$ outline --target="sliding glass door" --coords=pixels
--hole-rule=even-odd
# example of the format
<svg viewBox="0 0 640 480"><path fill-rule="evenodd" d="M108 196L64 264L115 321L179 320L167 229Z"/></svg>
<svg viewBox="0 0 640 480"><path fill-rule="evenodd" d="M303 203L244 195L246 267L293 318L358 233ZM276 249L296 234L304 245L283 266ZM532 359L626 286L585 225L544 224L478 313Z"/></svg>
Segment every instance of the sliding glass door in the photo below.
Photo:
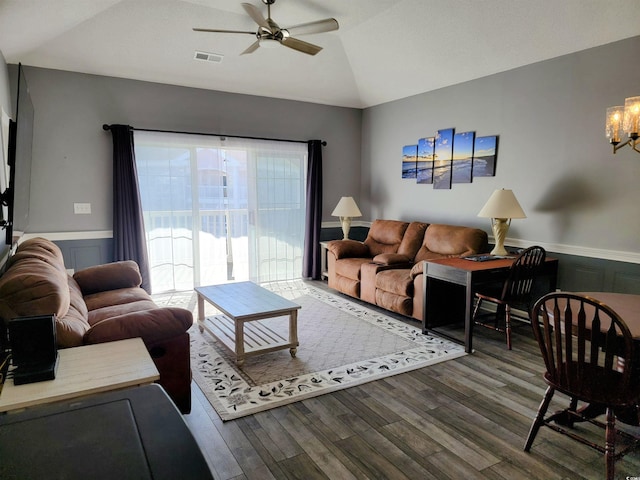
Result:
<svg viewBox="0 0 640 480"><path fill-rule="evenodd" d="M194 286L232 281L251 280L259 283L300 278L302 269L302 254L304 238L307 144L153 132L135 131L135 150L145 222L153 292L189 290Z"/></svg>

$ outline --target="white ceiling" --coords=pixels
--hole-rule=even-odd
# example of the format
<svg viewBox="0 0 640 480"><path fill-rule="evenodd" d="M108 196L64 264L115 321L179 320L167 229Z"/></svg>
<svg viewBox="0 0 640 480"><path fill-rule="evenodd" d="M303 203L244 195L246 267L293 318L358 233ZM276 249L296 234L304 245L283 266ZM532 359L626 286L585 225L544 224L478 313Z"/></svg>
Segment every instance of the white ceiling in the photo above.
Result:
<svg viewBox="0 0 640 480"><path fill-rule="evenodd" d="M241 6L241 1L252 3L266 13L266 6L259 0L0 0L0 49L8 63L12 63L208 89L360 108L395 100L640 34L640 2L634 0L278 0L272 7L272 17L282 28L334 16L341 26L338 31L300 37L324 48L314 57L280 46L274 49L261 48L248 56L239 54L255 40L252 36L193 32L192 27L216 28L254 31L256 26ZM195 50L225 55L221 64L193 59Z"/></svg>

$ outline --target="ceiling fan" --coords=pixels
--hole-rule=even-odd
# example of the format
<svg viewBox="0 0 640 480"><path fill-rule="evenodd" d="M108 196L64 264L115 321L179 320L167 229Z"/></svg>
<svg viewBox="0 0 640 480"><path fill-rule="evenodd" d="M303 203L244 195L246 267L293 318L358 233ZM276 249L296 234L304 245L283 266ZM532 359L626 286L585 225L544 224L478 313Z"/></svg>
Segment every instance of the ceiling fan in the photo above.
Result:
<svg viewBox="0 0 640 480"><path fill-rule="evenodd" d="M270 9L275 0L262 0L267 6L267 18L265 18L258 8L251 4L247 3L241 3L247 13L258 25L258 31L248 31L226 30L215 29L193 28L194 31L203 32L226 33L238 33L255 35L258 40L240 54L248 54L253 52L261 46L265 47L279 44L298 51L311 55L317 54L323 48L293 37L293 36L328 32L339 29L339 25L336 19L330 18L284 28L279 27L277 23L272 19Z"/></svg>

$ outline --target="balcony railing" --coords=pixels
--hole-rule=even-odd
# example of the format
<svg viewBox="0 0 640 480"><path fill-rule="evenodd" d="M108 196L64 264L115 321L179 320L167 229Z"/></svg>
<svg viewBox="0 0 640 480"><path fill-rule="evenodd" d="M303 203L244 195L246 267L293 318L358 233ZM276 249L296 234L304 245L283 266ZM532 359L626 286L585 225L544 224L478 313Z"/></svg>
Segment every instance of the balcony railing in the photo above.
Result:
<svg viewBox="0 0 640 480"><path fill-rule="evenodd" d="M211 210L200 210L196 215L191 211L145 211L144 215L153 293L190 290L195 286L233 281L250 280L261 282L296 279L301 277L303 235L274 234L275 231L286 231L286 228L276 228L267 232L257 231L249 225L249 209ZM266 212L267 224L280 223L285 227L290 210L279 209ZM265 213L261 211L261 218L265 218Z"/></svg>

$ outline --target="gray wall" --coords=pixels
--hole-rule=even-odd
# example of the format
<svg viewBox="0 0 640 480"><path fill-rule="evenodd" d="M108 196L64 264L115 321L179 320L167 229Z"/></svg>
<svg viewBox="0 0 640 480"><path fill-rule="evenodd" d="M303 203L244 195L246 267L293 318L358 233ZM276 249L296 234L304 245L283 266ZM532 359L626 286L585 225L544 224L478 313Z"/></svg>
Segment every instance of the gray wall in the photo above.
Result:
<svg viewBox="0 0 640 480"><path fill-rule="evenodd" d="M324 216L331 221L330 213L342 194L360 196L359 186L361 147L361 110L219 92L31 67L24 67L35 110L29 233L110 231L112 227L112 159L111 134L102 130L102 125L114 123L129 124L137 128L216 133L234 135L305 140L318 138L328 142L323 151L324 180L327 187L324 196ZM73 202L88 202L92 204L92 215L73 215Z"/></svg>
<svg viewBox="0 0 640 480"><path fill-rule="evenodd" d="M627 147L614 155L604 135L605 108L623 103L626 97L640 95L640 64L634 60L640 50L640 36L615 43L367 109L363 116L363 200L361 207L373 218L419 219L477 226L490 232L489 220L476 215L495 188L512 188L527 215L526 219L513 221L506 244L521 246L539 243L552 251L597 257L640 262L640 155ZM438 129L454 127L457 132L475 131L477 135L500 135L496 177L475 179L472 184L454 184L451 190L434 190L432 186L401 178L401 150L404 145L413 144L420 138L435 135Z"/></svg>

